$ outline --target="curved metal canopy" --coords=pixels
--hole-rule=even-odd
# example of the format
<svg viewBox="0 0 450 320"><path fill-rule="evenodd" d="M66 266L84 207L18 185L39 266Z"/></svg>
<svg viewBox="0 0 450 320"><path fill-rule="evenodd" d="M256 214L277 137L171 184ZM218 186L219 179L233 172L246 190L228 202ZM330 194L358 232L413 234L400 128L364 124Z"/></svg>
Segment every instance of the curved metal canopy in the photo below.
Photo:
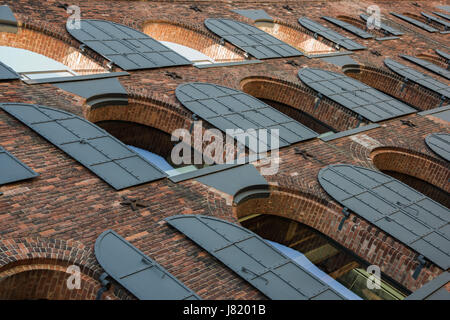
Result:
<svg viewBox="0 0 450 320"><path fill-rule="evenodd" d="M208 83L193 82L184 84L178 86L175 91L177 99L188 109L224 132L229 129L242 129L244 132L249 129L279 129L279 146L281 147L316 137L318 134L310 129L259 100L241 91L226 87ZM262 144L267 144L267 150L272 150L270 137L267 141L259 140L259 137L255 137ZM246 140L245 145L250 148L252 147ZM236 139L243 143L237 134Z"/></svg>
<svg viewBox="0 0 450 320"><path fill-rule="evenodd" d="M156 262L147 256L115 232L112 230L107 230L98 237L95 244L95 256L105 272L139 299L144 300L200 300L200 298L170 273Z"/></svg>
<svg viewBox="0 0 450 320"><path fill-rule="evenodd" d="M318 179L320 184L328 194L343 206L348 208L360 216L424 256L443 269L448 269L450 265L450 210L403 183L383 173L366 168L344 164L328 165L319 171Z"/></svg>
<svg viewBox="0 0 450 320"><path fill-rule="evenodd" d="M0 108L19 120L40 135L73 158L90 170L114 188L118 190L163 178L166 174L114 137L94 124L82 118L68 112L44 106L20 103L1 103Z"/></svg>
<svg viewBox="0 0 450 320"><path fill-rule="evenodd" d="M169 224L184 234L264 294L271 299L296 300L319 300L323 299L330 300L345 300L343 296L309 271L302 267L251 231L235 224L217 218L201 215L177 215L165 219Z"/></svg>
<svg viewBox="0 0 450 320"><path fill-rule="evenodd" d="M359 81L348 76L321 69L307 68L303 68L298 73L299 78L307 85L321 94L338 103L369 120L373 122L377 122L415 112L416 110L397 100Z"/></svg>
<svg viewBox="0 0 450 320"><path fill-rule="evenodd" d="M435 133L428 135L425 139L426 144L437 154L443 158L448 161L450 161L450 134L446 133Z"/></svg>
<svg viewBox="0 0 450 320"><path fill-rule="evenodd" d="M388 58L384 60L384 63L389 69L403 77L407 80L409 80L418 84L447 98L450 98L450 87L443 83L437 80L414 69L406 66L394 60Z"/></svg>
<svg viewBox="0 0 450 320"><path fill-rule="evenodd" d="M258 59L274 58L285 57L302 56L303 54L295 48L267 33L255 27L242 22L229 19L206 19L204 23L208 29L220 37L224 39Z"/></svg>
<svg viewBox="0 0 450 320"><path fill-rule="evenodd" d="M141 32L126 26L112 22L103 20L85 19L80 21L81 26L79 29L70 27L67 23L67 31L77 40L114 63L124 70L134 70L156 68L173 66L188 65L192 63L174 51L168 48L149 36Z"/></svg>
<svg viewBox="0 0 450 320"><path fill-rule="evenodd" d="M443 20L431 15L424 12L421 12L422 16L424 16L427 20L435 22L444 26L446 28L444 29L450 28L450 23L444 20Z"/></svg>
<svg viewBox="0 0 450 320"><path fill-rule="evenodd" d="M324 38L329 40L349 50L361 50L366 49L366 47L324 26L306 17L302 17L297 20L303 27L323 37Z"/></svg>
<svg viewBox="0 0 450 320"><path fill-rule="evenodd" d="M401 54L399 56L406 60L407 60L420 66L432 72L450 80L450 71L449 71L438 66L430 62L413 56L405 55Z"/></svg>

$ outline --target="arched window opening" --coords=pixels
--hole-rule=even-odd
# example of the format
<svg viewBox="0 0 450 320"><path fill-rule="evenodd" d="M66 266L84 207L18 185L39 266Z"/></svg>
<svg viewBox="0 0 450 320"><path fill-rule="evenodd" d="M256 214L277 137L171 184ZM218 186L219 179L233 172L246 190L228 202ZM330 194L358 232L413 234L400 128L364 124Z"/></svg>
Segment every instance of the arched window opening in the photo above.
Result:
<svg viewBox="0 0 450 320"><path fill-rule="evenodd" d="M279 250L293 259L298 263L307 267L309 271L318 276L344 295L352 299L379 300L399 300L404 298L407 294L406 290L385 276L381 276L381 285L379 289L369 289L367 283L371 275L368 271L368 263L363 261L329 238L308 226L287 218L268 214L247 216L239 220L241 224L270 242Z"/></svg>
<svg viewBox="0 0 450 320"><path fill-rule="evenodd" d="M204 166L201 164L195 164L194 160L195 152L191 147L191 165L179 165L175 163L172 158L172 150L177 142L171 141L171 135L158 129L148 126L136 123L124 121L102 121L95 123L112 135L117 138L157 167L171 176L196 170Z"/></svg>
<svg viewBox="0 0 450 320"><path fill-rule="evenodd" d="M450 186L448 182L450 178L450 171L449 166L440 161L436 161L427 156L406 150L387 148L379 148L372 151L371 156L374 165L381 171L399 180L446 207L450 209Z"/></svg>
<svg viewBox="0 0 450 320"><path fill-rule="evenodd" d="M440 95L410 81L405 82L402 78L397 75L375 67L358 65L347 65L342 68L343 72L348 76L358 80L401 101L402 101L419 110L429 110L444 105L449 102L449 98L442 101Z"/></svg>
<svg viewBox="0 0 450 320"><path fill-rule="evenodd" d="M357 127L361 122L355 113L338 105L327 99L319 99L316 93L310 89L303 86L276 79L257 77L250 77L241 81L241 85L242 91L259 99L320 134L331 132L343 131Z"/></svg>
<svg viewBox="0 0 450 320"><path fill-rule="evenodd" d="M17 33L11 33L3 34L0 38L0 61L9 66L17 72L23 74L25 79L38 79L52 77L62 77L78 75L85 75L109 72L99 61L103 58L99 57L91 57L64 41L51 36L46 33L27 28L20 27ZM105 66L107 61L104 61Z"/></svg>
<svg viewBox="0 0 450 320"><path fill-rule="evenodd" d="M143 32L150 36L181 55L195 64L206 64L232 62L245 60L244 54L229 44L222 44L218 38L208 33L191 26L185 26L174 22L152 21L146 23L143 27Z"/></svg>
<svg viewBox="0 0 450 320"><path fill-rule="evenodd" d="M255 26L262 30L283 41L294 47L304 53L310 55L331 53L337 51L332 44L328 44L323 41L323 42L316 39L306 31L303 31L300 27L289 25L280 21L273 22L265 21L259 21L255 22Z"/></svg>
<svg viewBox="0 0 450 320"><path fill-rule="evenodd" d="M4 46L0 46L0 61L11 68L16 72L21 75L23 79L33 80L36 79L75 76L78 74L65 65L59 62L40 54L23 49Z"/></svg>

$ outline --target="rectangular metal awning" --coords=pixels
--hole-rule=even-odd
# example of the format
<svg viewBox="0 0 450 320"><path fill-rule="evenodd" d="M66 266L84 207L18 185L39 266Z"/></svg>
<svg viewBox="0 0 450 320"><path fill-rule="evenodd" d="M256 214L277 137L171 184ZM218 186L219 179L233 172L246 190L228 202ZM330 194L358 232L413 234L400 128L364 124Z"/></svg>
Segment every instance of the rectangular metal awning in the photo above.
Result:
<svg viewBox="0 0 450 320"><path fill-rule="evenodd" d="M406 60L407 60L420 66L425 69L441 76L445 78L450 80L450 71L447 70L440 67L436 65L431 62L415 57L401 54L399 56Z"/></svg>
<svg viewBox="0 0 450 320"><path fill-rule="evenodd" d="M400 36L404 34L405 33L401 32L394 28L390 26L385 23L380 21L380 29L384 31L386 33L390 34L394 36ZM363 20L367 22L369 18L370 17L364 14L361 14L360 17Z"/></svg>
<svg viewBox="0 0 450 320"><path fill-rule="evenodd" d="M0 145L0 185L19 181L34 178L40 175L34 171L7 151Z"/></svg>
<svg viewBox="0 0 450 320"><path fill-rule="evenodd" d="M5 80L13 80L20 79L20 76L12 69L0 61L0 81Z"/></svg>
<svg viewBox="0 0 450 320"><path fill-rule="evenodd" d="M439 30L424 23L415 19L409 17L405 15L394 13L396 12L391 12L390 14L409 23L426 31L431 33L438 32Z"/></svg>

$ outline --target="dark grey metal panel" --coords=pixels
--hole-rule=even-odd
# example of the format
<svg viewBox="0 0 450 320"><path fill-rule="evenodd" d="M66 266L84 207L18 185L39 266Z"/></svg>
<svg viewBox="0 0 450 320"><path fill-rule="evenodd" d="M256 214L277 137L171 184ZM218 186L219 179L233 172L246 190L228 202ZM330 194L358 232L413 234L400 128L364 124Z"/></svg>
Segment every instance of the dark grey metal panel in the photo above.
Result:
<svg viewBox="0 0 450 320"><path fill-rule="evenodd" d="M390 12L390 14L409 23L414 25L426 31L432 33L440 31L422 22L404 15L395 13L396 12Z"/></svg>
<svg viewBox="0 0 450 320"><path fill-rule="evenodd" d="M180 215L167 218L165 220L227 266L245 280L258 289L270 299L301 300L318 298L331 291L330 299L344 300L345 298L318 278L266 242L260 237L251 231L235 224L217 218L200 215Z"/></svg>
<svg viewBox="0 0 450 320"><path fill-rule="evenodd" d="M87 19L81 21L81 29L66 29L73 37L101 55L113 62L121 68L125 70L134 70L193 64L183 57L154 39L143 33L126 26L112 22L103 20L95 20Z"/></svg>
<svg viewBox="0 0 450 320"><path fill-rule="evenodd" d="M13 26L17 26L17 21L12 11L9 7L8 5L1 5L0 8L0 24L4 24Z"/></svg>
<svg viewBox="0 0 450 320"><path fill-rule="evenodd" d="M448 14L443 13L439 12L434 12L432 13L448 20L450 20L450 15Z"/></svg>
<svg viewBox="0 0 450 320"><path fill-rule="evenodd" d="M415 57L401 54L399 56L424 68L445 78L450 79L450 71L449 71L438 66L428 61Z"/></svg>
<svg viewBox="0 0 450 320"><path fill-rule="evenodd" d="M38 105L15 103L1 103L0 108L16 118L83 165L113 187L118 190L163 178L166 174L121 142L94 124L82 118L65 111Z"/></svg>
<svg viewBox="0 0 450 320"><path fill-rule="evenodd" d="M249 9L245 10L235 9L237 10L232 10L232 11L255 21L273 21L273 19L265 10L261 9Z"/></svg>
<svg viewBox="0 0 450 320"><path fill-rule="evenodd" d="M215 188L231 195L235 195L239 191L247 187L256 185L261 186L267 186L268 184L266 180L252 164L248 164L246 165L240 166L201 177L196 179L198 181L202 183Z"/></svg>
<svg viewBox="0 0 450 320"><path fill-rule="evenodd" d="M442 25L446 28L444 29L450 28L450 23L444 20L443 20L431 15L424 12L421 12L421 13L428 21L432 21Z"/></svg>
<svg viewBox="0 0 450 320"><path fill-rule="evenodd" d="M20 76L12 69L6 65L1 62L0 63L0 80L11 80L20 79Z"/></svg>
<svg viewBox="0 0 450 320"><path fill-rule="evenodd" d="M357 133L363 132L380 127L380 125L376 124L369 124L352 129L340 132L322 137L320 137L321 140L326 142L330 141L344 137L356 134Z"/></svg>
<svg viewBox="0 0 450 320"><path fill-rule="evenodd" d="M30 168L4 149L1 145L0 147L0 185L37 177L39 174L35 172Z"/></svg>
<svg viewBox="0 0 450 320"><path fill-rule="evenodd" d="M346 65L353 64L358 64L357 62L347 55L343 55L341 56L321 57L319 58L322 60L333 64L341 67Z"/></svg>
<svg viewBox="0 0 450 320"><path fill-rule="evenodd" d="M280 147L286 146L301 141L316 137L318 134L268 105L257 99L238 90L226 87L208 83L193 82L179 85L176 90L176 96L181 103L188 109L224 132L228 129L241 129L245 131L248 129L279 129ZM267 149L271 150L270 143L271 139L267 138ZM251 148L246 140L245 145Z"/></svg>
<svg viewBox="0 0 450 320"><path fill-rule="evenodd" d="M347 31L356 35L361 38L366 39L370 39L374 37L373 35L351 24L332 17L324 16L321 17L321 18L338 26Z"/></svg>
<svg viewBox="0 0 450 320"><path fill-rule="evenodd" d="M429 135L425 138L425 140L426 144L437 154L448 161L450 161L450 134L446 133L434 133Z"/></svg>
<svg viewBox="0 0 450 320"><path fill-rule="evenodd" d="M98 237L95 244L95 256L105 272L139 299L144 300L200 300L200 298L175 277L155 261L147 256L115 232L112 230L107 230Z"/></svg>
<svg viewBox="0 0 450 320"><path fill-rule="evenodd" d="M450 267L450 210L403 183L383 173L366 168L343 164L328 166L320 170L318 177L319 183L331 197L360 216L421 254L441 268L446 269Z"/></svg>
<svg viewBox="0 0 450 320"><path fill-rule="evenodd" d="M302 17L297 20L301 25L312 32L321 36L324 38L329 40L349 50L359 50L366 49L366 47L338 33L306 17Z"/></svg>
<svg viewBox="0 0 450 320"><path fill-rule="evenodd" d="M206 19L204 23L208 29L220 37L228 41L239 48L247 52L258 59L286 57L300 56L304 55L300 51L267 33L255 27L242 22L229 19Z"/></svg>
<svg viewBox="0 0 450 320"><path fill-rule="evenodd" d="M437 277L427 283L407 297L406 296L405 300L450 300L450 292L446 290L446 286L450 281L450 274L447 270Z"/></svg>
<svg viewBox="0 0 450 320"><path fill-rule="evenodd" d="M56 83L71 82L80 81L95 80L99 79L114 78L123 76L127 76L131 75L127 72L110 72L106 73L92 74L75 76L61 77L57 77L37 79L24 79L23 81L28 84L35 85L33 84Z"/></svg>
<svg viewBox="0 0 450 320"><path fill-rule="evenodd" d="M436 49L435 52L439 55L444 58L448 61L450 61L450 54L447 53L443 51Z"/></svg>
<svg viewBox="0 0 450 320"><path fill-rule="evenodd" d="M415 112L416 110L397 100L348 76L320 69L304 68L297 72L301 80L308 86L334 101L373 122L377 122Z"/></svg>
<svg viewBox="0 0 450 320"><path fill-rule="evenodd" d="M384 60L384 64L390 69L394 72L398 74L406 79L416 83L437 93L445 97L450 98L450 87L443 83L412 68L410 68L394 60L388 58Z"/></svg>
<svg viewBox="0 0 450 320"><path fill-rule="evenodd" d="M428 110L420 112L417 114L424 116L428 115L432 115L433 116L449 122L450 122L450 105L446 105L448 106L445 106Z"/></svg>
<svg viewBox="0 0 450 320"><path fill-rule="evenodd" d="M389 26L382 22L380 24L380 28L384 31L395 36L400 36L404 34L404 33L397 30L396 29ZM360 14L361 19L367 22L368 18L369 18L368 16L364 14Z"/></svg>
<svg viewBox="0 0 450 320"><path fill-rule="evenodd" d="M253 64L258 64L263 63L263 61L254 59L256 60L247 60L231 62L218 63L204 64L196 64L195 67L200 69L213 68L223 67L234 66L244 65Z"/></svg>

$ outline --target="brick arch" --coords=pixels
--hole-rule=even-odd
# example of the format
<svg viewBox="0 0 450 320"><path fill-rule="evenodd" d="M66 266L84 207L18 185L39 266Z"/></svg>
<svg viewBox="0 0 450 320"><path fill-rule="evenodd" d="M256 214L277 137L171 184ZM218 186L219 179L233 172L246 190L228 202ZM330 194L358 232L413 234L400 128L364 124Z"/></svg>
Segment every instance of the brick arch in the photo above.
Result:
<svg viewBox="0 0 450 320"><path fill-rule="evenodd" d="M435 64L444 69L447 69L448 65L445 58L438 56L425 53L421 53L423 54L418 54L415 56L421 59L426 60L434 64Z"/></svg>
<svg viewBox="0 0 450 320"><path fill-rule="evenodd" d="M242 79L240 85L242 91L268 103L282 112L320 133L332 130L337 131L344 131L358 126L359 121L355 113L337 104L326 98L322 99L316 107L316 103L318 98L316 93L312 90L302 85L289 82L284 80L267 77L250 77Z"/></svg>
<svg viewBox="0 0 450 320"><path fill-rule="evenodd" d="M450 178L450 169L448 163L442 161L421 153L401 148L380 147L373 150L370 155L373 163L378 169L398 179L416 189L436 201L450 208L450 202L449 198L450 186L448 182Z"/></svg>
<svg viewBox="0 0 450 320"><path fill-rule="evenodd" d="M401 77L393 73L377 68L371 66L355 65L347 65L341 68L345 74L389 95L397 99L407 103L420 110L428 110L440 106L441 102L440 96L436 93L412 82L407 82L406 85ZM445 100L448 102L449 98Z"/></svg>
<svg viewBox="0 0 450 320"><path fill-rule="evenodd" d="M92 251L79 242L38 238L23 238L21 239L12 239L0 240L0 299L47 299L51 300L60 299L95 299L96 293L101 287L98 279L103 270L97 263ZM69 290L66 284L70 274L65 272L70 265L79 266L81 273L81 285L79 290ZM103 294L103 299L116 299L129 295L121 289L114 288Z"/></svg>
<svg viewBox="0 0 450 320"><path fill-rule="evenodd" d="M154 21L147 21L143 23L142 30L144 33L159 41L170 41L199 51L218 62L240 61L245 59L244 53L240 49L236 48L229 43L221 44L220 38L202 30L197 27L176 22L158 20Z"/></svg>
<svg viewBox="0 0 450 320"><path fill-rule="evenodd" d="M71 39L67 36L47 28L45 25L36 25L29 21L26 21L20 24L17 33L10 33L4 32L0 33L0 46L8 46L28 50L45 56L63 64L81 75L100 73L108 71L105 67L107 61L98 55L88 50L84 53L79 50L76 41Z"/></svg>
<svg viewBox="0 0 450 320"><path fill-rule="evenodd" d="M364 220L352 213L346 221L341 231L337 230L342 218L342 207L334 202L329 201L308 193L278 186L270 185L270 196L262 196L258 198L255 194L233 206L233 215L238 219L254 214L275 215L297 221L314 229L332 239L364 260L371 264L378 265L384 273L408 289L412 292L444 271L433 264L423 269L417 280L412 279L412 275L417 265L418 254Z"/></svg>
<svg viewBox="0 0 450 320"><path fill-rule="evenodd" d="M279 20L272 22L262 21L254 23L258 28L291 45L301 51L307 54L323 54L337 51L334 47L333 43L325 39L315 39L312 32L300 26L295 26Z"/></svg>

